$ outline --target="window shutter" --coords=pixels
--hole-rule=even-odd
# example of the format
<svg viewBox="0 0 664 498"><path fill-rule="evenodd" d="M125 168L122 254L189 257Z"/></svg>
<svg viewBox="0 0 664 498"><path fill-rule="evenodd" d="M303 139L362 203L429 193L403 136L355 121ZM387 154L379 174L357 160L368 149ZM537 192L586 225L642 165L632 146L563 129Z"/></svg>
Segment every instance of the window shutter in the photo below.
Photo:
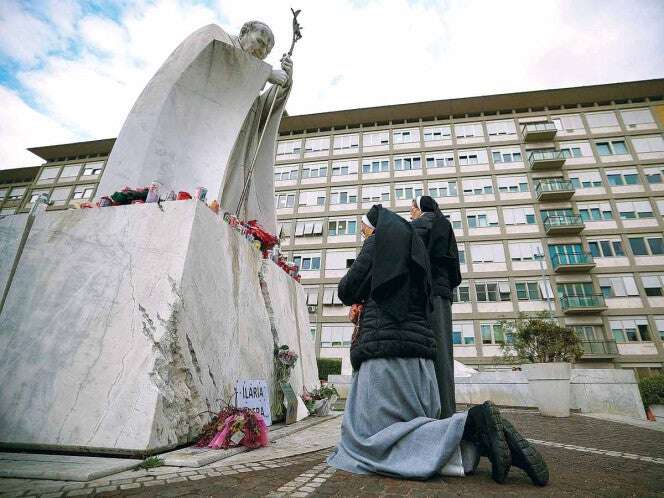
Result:
<svg viewBox="0 0 664 498"><path fill-rule="evenodd" d="M660 281L660 277L656 276L643 276L641 277L643 285L643 286L647 288L654 288L661 287Z"/></svg>
<svg viewBox="0 0 664 498"><path fill-rule="evenodd" d="M324 291L323 300L323 304L326 305L333 305L334 288L325 288Z"/></svg>
<svg viewBox="0 0 664 498"><path fill-rule="evenodd" d="M621 113L623 120L627 126L640 124L653 123L654 121L652 116L649 110L645 109L639 109L635 110L629 110L621 111Z"/></svg>
<svg viewBox="0 0 664 498"><path fill-rule="evenodd" d="M653 210L649 201L635 201L633 204L636 212L650 212Z"/></svg>
<svg viewBox="0 0 664 498"><path fill-rule="evenodd" d="M630 276L622 278L626 292L627 296L638 296L639 294L634 278Z"/></svg>
<svg viewBox="0 0 664 498"><path fill-rule="evenodd" d="M328 343L332 342L332 327L323 327L321 331L321 342L324 343Z"/></svg>
<svg viewBox="0 0 664 498"><path fill-rule="evenodd" d="M634 138L633 137L632 142L634 148L637 153L646 153L650 151L649 142L648 144L648 139L640 138Z"/></svg>
<svg viewBox="0 0 664 498"><path fill-rule="evenodd" d="M475 244L471 244L470 247L472 260L474 263L478 263L483 261L483 247L479 245Z"/></svg>
<svg viewBox="0 0 664 498"><path fill-rule="evenodd" d="M505 262L505 257L504 250L502 244L494 244L490 246L493 254L492 261L495 262Z"/></svg>
<svg viewBox="0 0 664 498"><path fill-rule="evenodd" d="M515 214L516 210L507 208L503 210L504 221L506 225L510 225L515 224Z"/></svg>
<svg viewBox="0 0 664 498"><path fill-rule="evenodd" d="M316 288L312 289L308 289L306 290L307 294L307 304L310 305L317 305L318 303L318 290L319 289Z"/></svg>
<svg viewBox="0 0 664 498"><path fill-rule="evenodd" d="M544 299L551 299L553 298L553 294L551 286L548 280L546 281L538 281L538 285L540 290L540 292Z"/></svg>
<svg viewBox="0 0 664 498"><path fill-rule="evenodd" d="M619 297L623 297L627 296L626 288L622 277L610 277L611 285L613 288L615 296Z"/></svg>
<svg viewBox="0 0 664 498"><path fill-rule="evenodd" d="M568 116L562 116L560 117L562 125L563 125L563 129L567 130L571 130L582 129L583 127L580 116L578 115L572 115Z"/></svg>

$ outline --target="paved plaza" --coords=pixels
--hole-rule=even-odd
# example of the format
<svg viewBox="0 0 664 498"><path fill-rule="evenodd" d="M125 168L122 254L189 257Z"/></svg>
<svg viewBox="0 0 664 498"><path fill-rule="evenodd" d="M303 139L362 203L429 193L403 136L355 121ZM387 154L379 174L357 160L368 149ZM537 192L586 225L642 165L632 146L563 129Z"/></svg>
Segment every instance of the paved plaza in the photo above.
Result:
<svg viewBox="0 0 664 498"><path fill-rule="evenodd" d="M339 435L340 416L281 439L269 447L239 454L197 469L162 467L149 470L129 471L86 483L7 479L0 479L0 496L33 496L50 497L73 496L139 496L156 497L207 496L213 497L348 496L367 497L440 496L664 496L664 432L610 421L575 415L567 419L546 418L533 411L503 410L504 415L511 420L523 434L535 443L550 465L551 483L545 488L534 487L522 471L513 467L506 484L500 486L491 480L489 462L483 459L477 475L464 478L437 478L422 482L400 480L379 476L356 476L330 468L324 462Z"/></svg>

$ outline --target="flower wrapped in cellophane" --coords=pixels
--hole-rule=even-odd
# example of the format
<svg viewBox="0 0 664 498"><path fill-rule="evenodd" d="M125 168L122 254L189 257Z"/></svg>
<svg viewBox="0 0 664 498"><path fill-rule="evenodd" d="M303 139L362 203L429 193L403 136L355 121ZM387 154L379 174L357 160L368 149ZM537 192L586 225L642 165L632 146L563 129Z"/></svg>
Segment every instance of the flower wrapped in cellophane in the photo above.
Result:
<svg viewBox="0 0 664 498"><path fill-rule="evenodd" d="M250 448L256 448L269 445L269 430L262 416L248 408L237 408L229 407L224 409L215 416L212 421L204 426L201 437L195 446L199 447L220 448L225 449L241 445Z"/></svg>

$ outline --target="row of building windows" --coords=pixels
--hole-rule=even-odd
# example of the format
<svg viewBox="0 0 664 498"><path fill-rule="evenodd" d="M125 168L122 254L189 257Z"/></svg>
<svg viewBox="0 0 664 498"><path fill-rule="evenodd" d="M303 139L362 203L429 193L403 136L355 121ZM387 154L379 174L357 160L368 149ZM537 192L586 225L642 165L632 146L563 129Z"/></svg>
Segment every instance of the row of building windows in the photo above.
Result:
<svg viewBox="0 0 664 498"><path fill-rule="evenodd" d="M96 187L95 183L84 184L51 188L34 188L29 190L28 186L14 187L11 189L0 189L0 203L3 207L0 210L0 214L15 214L27 193L27 199L24 207L27 208L37 200L41 194L46 194L55 207L64 207L73 201L85 202L91 199Z"/></svg>
<svg viewBox="0 0 664 498"><path fill-rule="evenodd" d="M105 161L93 161L91 162L83 163L67 164L63 166L47 166L43 167L35 182L38 185L47 185L52 184L74 182L80 179L84 180L98 178L103 170Z"/></svg>
<svg viewBox="0 0 664 498"><path fill-rule="evenodd" d="M453 302L458 304L474 302L481 303L511 302L513 296L519 301L542 301L553 300L553 292L548 278L531 277L510 279L503 278L487 280L464 281L453 291ZM558 297L562 298L566 296L589 296L601 293L605 299L637 297L641 296L637 283L637 276L641 284L646 298L664 298L664 273L641 274L637 275L629 274L601 275L597 277L599 292L594 287L592 282L559 283L557 287ZM337 295L337 287L324 287L323 305L330 306L342 305ZM309 306L318 304L317 287L307 288ZM664 304L664 300L658 300L659 305ZM471 296L471 288L475 292Z"/></svg>
<svg viewBox="0 0 664 498"><path fill-rule="evenodd" d="M496 192L502 198L508 199L512 197L523 199L523 195L513 196L533 191L526 176L495 176L495 184L492 177L477 177L459 180L429 181L426 191L422 183L394 184L394 199L399 200L413 199L425 192L435 198L448 202L456 198L458 203L461 196L468 201L477 200L481 201L494 200ZM387 185L367 185L362 187L362 196L358 199L358 187L342 187L332 188L329 193L331 206L348 206L357 205L359 199L364 203L375 201L386 202L391 200L391 187ZM29 191L30 203L42 193L46 193L58 205L65 205L69 199L89 199L94 191L95 184L81 184L83 185L48 188L34 188ZM628 186L632 187L640 184L640 178L636 168L605 170L606 182L615 193L621 193L620 187ZM605 183L599 171L589 170L569 173L569 180L572 187L579 190L603 188ZM318 190L310 191L304 190L299 193L298 206L324 206L327 192ZM11 188L0 188L0 203L5 199L9 202L19 203L28 192L28 186L20 186ZM664 165L643 170L647 180L652 186L661 184L664 177ZM295 207L295 192L281 192L275 195L278 209ZM559 178L539 178L536 190L543 184L547 186L552 182L559 182ZM629 192L637 192L633 188ZM593 190L594 194L601 193Z"/></svg>
<svg viewBox="0 0 664 498"><path fill-rule="evenodd" d="M504 331L503 322L494 320L488 321L482 320L470 321L453 321L452 331L453 335L453 344L459 346L471 346L476 344L491 345L502 345L506 343L510 343L512 339L508 331ZM611 339L617 343L644 342L649 342L653 340L652 327L645 316L626 316L619 319L609 319L608 324L611 335ZM321 347L350 347L353 328L347 325L331 324L323 324L321 328ZM567 325L572 328L583 342L596 342L605 340L602 327L595 325ZM664 341L664 316L655 316L653 320L657 335ZM591 348L588 352L594 352Z"/></svg>
<svg viewBox="0 0 664 498"><path fill-rule="evenodd" d="M522 135L526 126L535 126L539 123L550 123L560 136L581 135L588 133L581 114L566 114L560 116L544 117L531 117L521 120L519 125L512 119L502 119L483 122L471 122L446 125L405 127L388 130L357 133L343 133L330 136L318 136L301 139L282 140L278 143L277 160L298 157L304 152L304 156L328 155L330 148L336 154L356 153L360 147L360 134L364 150L384 149L391 145L395 148L418 147L422 144L452 144L454 138L457 144L476 143L488 139L492 141L517 139L519 127ZM638 130L658 128L655 119L648 108L620 110L617 115L614 111L593 112L584 114L588 129L592 133L612 133L624 130Z"/></svg>
<svg viewBox="0 0 664 498"><path fill-rule="evenodd" d="M545 251L540 240L520 240L503 242L479 242L467 243L470 251L467 259L466 243L458 242L459 259L462 266L473 262L476 271L482 271L481 264L486 263L505 263L509 258L514 269L532 269L547 268L548 265L544 258ZM592 264L594 258L626 258L625 244L619 235L608 238L588 239L586 250L581 243L549 244L547 252L554 269L562 266L585 265ZM664 256L664 240L661 234L627 236L627 246L633 256ZM330 270L347 269L354 260L356 255L355 249L327 249L325 269ZM291 260L299 266L301 271L321 270L321 251L294 252ZM528 264L519 266L518 263L530 263L537 261L537 265ZM500 269L491 267L488 271L501 271Z"/></svg>
<svg viewBox="0 0 664 498"><path fill-rule="evenodd" d="M635 199L625 200L608 200L604 202L575 202L573 207L550 209L540 209L541 220L545 227L552 222L570 224L588 224L589 228L598 229L617 229L615 220L620 219L626 227L658 226L654 215L658 211L664 218L664 198L650 199ZM468 229L494 228L498 230L470 233L475 235L490 234L498 234L502 225L506 228L518 225L532 225L536 229L535 207L530 205L502 207L494 207L451 209L443 207L443 211L458 235L465 235L462 220L465 216ZM321 192L300 200L299 211L310 212L325 211L325 193ZM331 194L331 208L343 207L347 210L356 208L358 202L357 195L351 192L339 192ZM362 204L381 203L389 208L389 186L382 193L378 190L379 195L363 195ZM278 194L276 207L282 212L294 204L294 194ZM401 205L409 206L415 198L423 193L422 189L412 188L409 197L396 197L409 201ZM296 231L296 236L320 235L322 231ZM286 231L284 235L290 235L289 222L285 221L282 225ZM409 219L409 213L399 212L402 217ZM633 224L630 220L646 220L641 223ZM500 223L499 214L502 214L502 223ZM296 223L307 223L303 220ZM311 223L317 220L307 220Z"/></svg>
<svg viewBox="0 0 664 498"><path fill-rule="evenodd" d="M297 220L293 223L289 222L280 222L280 237L287 243L292 234L295 238L295 244L319 243L324 234L325 224L328 242L356 242L359 231L357 217L328 218L327 223L322 219ZM558 244L550 244L555 250L556 259L560 264L564 255L589 253L594 258L625 257L625 252L622 239L619 235L610 237L587 237L588 250L583 250L580 243ZM658 234L646 235L634 235L626 237L633 256L650 256L663 254L661 238ZM543 253L540 240L531 241L521 240L508 242L513 261L534 259L534 255ZM507 224L535 224L534 212L528 213L533 208L525 207L520 211L516 208L503 208L504 218ZM491 211L487 213L475 213L467 214L467 222L470 229L498 226L497 215ZM607 218L606 211L600 211L601 207L589 209L582 209L581 219ZM645 218L639 211L622 213L625 219ZM450 216L455 232L461 225L461 221ZM479 255L481 251L480 247L485 247L487 243L471 243L477 247L476 253ZM459 249L462 259L465 254L464 243L460 243ZM497 255L496 262L504 262L504 252L502 257ZM492 247L502 246L501 242L493 242ZM555 253L550 248L552 260ZM559 214L562 210L555 210ZM526 250L526 245L531 248Z"/></svg>
<svg viewBox="0 0 664 498"><path fill-rule="evenodd" d="M26 197L26 205L30 205L42 194L47 194L55 207L65 207L72 201L87 201L91 199L105 165L104 159L85 162L73 163L62 165L42 167L34 182L30 185L0 186L0 214L14 214Z"/></svg>
<svg viewBox="0 0 664 498"><path fill-rule="evenodd" d="M301 164L276 165L274 176L276 186L292 184L299 180L303 183L317 183L327 181L329 172L332 181L347 181L358 178L360 170L363 178L387 177L393 171L395 176L416 176L424 174L424 170L437 174L453 174L457 172L457 166L461 172L489 171L493 162L493 169L499 170L514 169L526 169L526 162L531 165L541 159L563 159L567 165L595 164L595 159L590 142L562 143L559 149L548 148L522 151L519 146L484 149L462 150L443 150L422 154L367 157L360 159L343 159L334 161L314 162ZM601 163L632 161L634 156L628 149L625 139L615 139L607 141L594 143ZM644 160L655 160L664 158L664 138L659 135L631 139L636 156Z"/></svg>
<svg viewBox="0 0 664 498"><path fill-rule="evenodd" d="M299 194L294 191L281 191L275 194L275 205L279 210L291 209L296 206L296 194L298 208L316 208L324 210L328 196L331 210L343 210L356 209L359 203L365 204L375 202L390 203L394 198L397 206L406 206L413 200L425 193L438 200L439 204L451 204L460 203L462 199L468 202L480 202L495 201L498 197L502 200L527 200L533 198L529 182L526 176L501 176L494 179L490 177L477 177L460 180L450 180L428 181L426 188L422 182L416 182L337 187L326 189L299 190ZM579 195L594 195L605 194L601 179L595 179L594 172L589 172L582 175L576 175L567 180L560 178L552 178L540 179L536 184L535 191L539 195L541 191L550 192L570 190L574 193L578 184ZM643 188L634 187L635 183L630 170L610 173L611 191L616 194L627 193L645 193ZM654 192L664 191L664 188L655 187ZM636 199L635 202L650 202L646 199ZM658 206L662 203L656 199L655 202ZM632 187L628 189L619 188L625 186ZM313 209L305 209L306 213ZM618 206L618 212L623 210Z"/></svg>
<svg viewBox="0 0 664 498"><path fill-rule="evenodd" d="M361 170L362 177L367 179L388 177L393 170L395 176L419 176L424 174L424 166L427 172L438 174L456 174L458 165L460 172L487 171L491 169L491 161L495 170L525 169L524 157L520 148L516 146L490 150L438 151L424 154L424 161L421 154L413 154L390 157L367 157L361 160L355 159L343 159L331 162L331 166L328 161L299 164L277 165L274 174L275 186L295 184L299 179L301 183L314 183L327 182L329 171L331 181L346 181L357 179ZM570 165L595 164L595 159L589 142L577 142L572 144L565 144L559 149L542 149L526 151L525 157L530 163L542 159L559 158ZM604 142L596 142L600 162L633 161L633 155L627 150L624 139ZM651 146L647 151L636 142L647 138L632 139L638 159L652 160L664 158L664 138L658 136L646 139ZM654 176L663 166L652 165Z"/></svg>

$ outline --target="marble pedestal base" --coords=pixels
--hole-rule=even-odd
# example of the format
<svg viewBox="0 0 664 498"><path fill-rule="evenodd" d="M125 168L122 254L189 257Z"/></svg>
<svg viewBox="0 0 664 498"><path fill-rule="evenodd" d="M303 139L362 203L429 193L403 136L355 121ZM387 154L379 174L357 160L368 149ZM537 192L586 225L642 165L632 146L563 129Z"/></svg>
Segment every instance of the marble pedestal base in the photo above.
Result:
<svg viewBox="0 0 664 498"><path fill-rule="evenodd" d="M0 320L0 446L141 455L191 442L210 415L204 412L219 410L221 400L233 401L235 381L240 378L262 378L273 384L273 343L288 344L301 355L291 379L295 391L318 385L314 342L310 335L305 295L300 285L270 262L262 260L259 253L201 202L193 200L151 204L46 213L35 220L13 279ZM0 255L0 268L14 257L9 244ZM0 219L0 232L11 219Z"/></svg>

